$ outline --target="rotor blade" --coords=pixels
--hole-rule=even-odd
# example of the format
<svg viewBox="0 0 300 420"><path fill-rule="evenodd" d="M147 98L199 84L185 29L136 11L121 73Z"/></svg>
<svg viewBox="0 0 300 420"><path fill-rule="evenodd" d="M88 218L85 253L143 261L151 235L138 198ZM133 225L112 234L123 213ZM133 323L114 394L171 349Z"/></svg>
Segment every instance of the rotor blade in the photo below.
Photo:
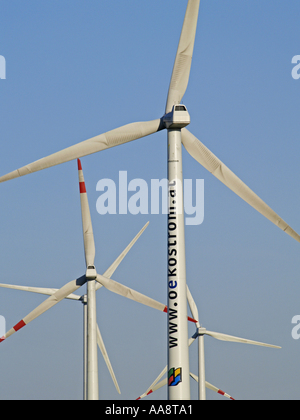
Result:
<svg viewBox="0 0 300 420"><path fill-rule="evenodd" d="M30 292L41 294L50 295L52 295L60 289L48 288L32 287L4 284L0 284L0 287ZM65 298L67 299L76 300L80 300L81 298L80 296L72 293Z"/></svg>
<svg viewBox="0 0 300 420"><path fill-rule="evenodd" d="M77 158L78 166L79 186L80 194L82 221L83 230L84 246L86 264L87 268L89 265L93 266L95 257L95 246L91 218L86 189L82 168L81 161Z"/></svg>
<svg viewBox="0 0 300 420"><path fill-rule="evenodd" d="M96 280L106 288L110 291L145 305L164 312L167 312L167 306L134 290L115 281L107 278L98 274Z"/></svg>
<svg viewBox="0 0 300 420"><path fill-rule="evenodd" d="M121 262L135 243L137 240L148 226L149 222L148 221L135 237L123 251L112 264L105 272L103 276L107 278L110 278ZM96 290L98 290L98 289L103 286L99 283L97 283L96 286Z"/></svg>
<svg viewBox="0 0 300 420"><path fill-rule="evenodd" d="M284 221L261 199L244 183L225 165L205 146L192 134L186 129L182 129L182 142L187 151L190 155L210 172L224 184L245 201L269 220L300 243L300 235L298 234Z"/></svg>
<svg viewBox="0 0 300 420"><path fill-rule="evenodd" d="M98 274L96 280L106 288L110 291L145 305L161 311L167 313L167 306L145 295L119 283L111 279L105 277ZM188 321L195 323L197 321L190 317L187 317Z"/></svg>
<svg viewBox="0 0 300 420"><path fill-rule="evenodd" d="M204 334L211 336L219 340L224 341L235 342L249 344L267 347L274 348L281 348L281 347L264 343L251 340L237 337L221 333L214 332L205 330Z"/></svg>
<svg viewBox="0 0 300 420"><path fill-rule="evenodd" d="M104 359L109 371L113 381L118 393L121 394L120 389L118 384L112 367L102 338L98 325L97 323L97 343L99 347Z"/></svg>
<svg viewBox="0 0 300 420"><path fill-rule="evenodd" d="M189 305L192 315L195 320L197 320L196 325L198 329L200 327L199 318L198 310L194 300L188 287L189 286L185 286L187 287L187 297Z"/></svg>
<svg viewBox="0 0 300 420"><path fill-rule="evenodd" d="M139 122L126 125L84 141L53 154L29 164L6 175L0 177L0 182L2 182L22 176L44 169L78 158L97 152L104 150L108 148L126 143L154 133L164 128L164 125L160 119L149 121L150 122Z"/></svg>
<svg viewBox="0 0 300 420"><path fill-rule="evenodd" d="M164 386L167 384L167 378L164 379L151 388L147 393L147 391L135 400L139 400L143 398Z"/></svg>
<svg viewBox="0 0 300 420"><path fill-rule="evenodd" d="M231 400L234 400L234 398L230 396L230 395L219 389L213 385L209 383L206 380L206 388L207 388L216 392Z"/></svg>
<svg viewBox="0 0 300 420"><path fill-rule="evenodd" d="M235 400L230 395L224 392L213 385L206 381L205 382L206 388L207 388L216 392L232 400ZM198 376L197 376L192 373L190 373L190 375L197 383L198 381Z"/></svg>
<svg viewBox="0 0 300 420"><path fill-rule="evenodd" d="M11 329L2 337L0 338L0 342L4 341L7 338L26 325L51 308L67 296L75 291L84 284L86 283L86 278L87 277L83 276L78 279L70 282L65 285L51 296L26 316L17 324Z"/></svg>
<svg viewBox="0 0 300 420"><path fill-rule="evenodd" d="M186 90L188 83L190 72L192 58L195 38L200 1L201 0L189 0L187 7L181 34L170 83L166 107L166 113L170 112L174 104L179 104Z"/></svg>
<svg viewBox="0 0 300 420"><path fill-rule="evenodd" d="M150 386L146 391L144 394L143 394L138 398L136 399L138 400L145 397L146 396L150 394L155 390L160 388L160 387L164 385L164 384L156 388L156 385L158 382L167 371L167 367L169 366L165 366L165 367L162 371ZM167 381L167 378L166 379Z"/></svg>

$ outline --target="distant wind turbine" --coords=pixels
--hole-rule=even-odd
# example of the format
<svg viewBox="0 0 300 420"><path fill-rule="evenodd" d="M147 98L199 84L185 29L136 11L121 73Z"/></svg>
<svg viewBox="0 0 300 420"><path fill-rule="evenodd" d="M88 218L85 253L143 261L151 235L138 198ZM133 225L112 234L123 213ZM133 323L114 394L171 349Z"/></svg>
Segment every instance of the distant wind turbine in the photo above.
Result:
<svg viewBox="0 0 300 420"><path fill-rule="evenodd" d="M116 293L130 299L161 311L167 312L167 306L111 279L110 277L120 262L124 257L137 238L134 239L117 259L103 275L97 274L94 264L95 254L95 246L90 213L81 163L78 159L78 168L82 218L85 257L86 261L86 274L64 285L61 289L44 289L45 293L51 296L42 303L19 322L4 335L0 339L0 343L2 342L62 300L66 298L77 299L76 295L73 293L87 282L87 390L87 397L89 400L94 399L98 399L98 372L97 349L97 340L101 342L101 337L96 320L96 280L99 284L99 287L103 286L112 292ZM37 288L26 287L22 290L37 292ZM138 238L147 225L138 233ZM40 288L38 293L42 293Z"/></svg>
<svg viewBox="0 0 300 420"><path fill-rule="evenodd" d="M205 365L204 342L204 335L207 335L219 340L223 341L256 345L265 347L274 348L280 349L281 347L251 340L233 336L222 333L215 332L209 331L204 328L200 326L198 310L194 300L187 285L187 296L190 309L193 317L197 315L197 319L196 326L197 330L191 339L196 340L194 339L198 338L198 377L192 375L193 378L198 381L198 390L199 400L206 400L206 389L205 382L206 384L205 373Z"/></svg>
<svg viewBox="0 0 300 420"><path fill-rule="evenodd" d="M87 328L87 294L80 296L72 293L64 298L76 301L80 301L83 305L83 321L84 331L83 335L84 339L84 362L83 364L84 368L83 379L84 399L87 399ZM141 235L150 223L148 221L144 226L128 245L124 250L105 272L104 277L110 278L121 262L126 255ZM0 287L5 288L47 295L53 296L58 290L54 288L35 287L7 284L0 284ZM103 341L98 324L97 324L97 343L107 366L115 386L118 393L120 393L120 389ZM96 285L96 290L102 287L98 282Z"/></svg>
<svg viewBox="0 0 300 420"><path fill-rule="evenodd" d="M300 243L300 236L206 147L192 134L185 128L190 122L190 117L186 108L181 102L188 84L194 47L200 0L189 0L187 7L169 87L165 112L162 117L155 120L143 122L135 122L96 136L29 164L6 175L0 177L1 182L22 176L84 156L135 140L166 129L168 133L168 169L169 189L168 193L169 203L168 228L168 325L168 357L169 373L175 369L178 374L176 380L169 384L168 395L171 400L190 399L188 338L187 315L185 249L182 181L182 143L190 155L229 188L278 227ZM173 31L169 39L174 39Z"/></svg>

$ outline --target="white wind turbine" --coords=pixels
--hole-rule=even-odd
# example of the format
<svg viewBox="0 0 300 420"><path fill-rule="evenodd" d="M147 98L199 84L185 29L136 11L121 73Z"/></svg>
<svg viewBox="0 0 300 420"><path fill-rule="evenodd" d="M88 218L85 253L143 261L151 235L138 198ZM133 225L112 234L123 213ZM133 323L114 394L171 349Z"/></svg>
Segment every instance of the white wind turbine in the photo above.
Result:
<svg viewBox="0 0 300 420"><path fill-rule="evenodd" d="M187 285L187 297L189 305L193 318L193 319L197 320L195 324L197 329L196 333L188 340L188 347L198 338L198 376L190 372L190 376L196 381L198 382L198 400L206 400L206 388L210 389L232 400L234 399L228 394L206 381L205 374L205 366L204 343L204 335L208 335L222 341L232 342L256 345L266 347L279 349L281 347L264 343L238 337L232 336L227 334L209 331L200 326L198 310L194 300ZM160 380L167 371L167 365L150 386L138 399L138 400L143 398L166 385L170 379L168 377L160 381Z"/></svg>
<svg viewBox="0 0 300 420"><path fill-rule="evenodd" d="M233 336L227 334L209 331L204 328L200 326L198 310L194 300L187 285L187 296L190 309L193 316L197 316L197 320L196 325L197 330L191 339L196 340L194 339L198 338L198 376L190 374L198 383L198 392L199 400L206 400L206 391L205 366L204 339L204 335L210 336L218 340L231 342L256 345L265 347L274 348L280 349L281 347L251 340Z"/></svg>
<svg viewBox="0 0 300 420"><path fill-rule="evenodd" d="M85 401L87 398L87 294L82 295L82 296L72 293L64 298L76 301L80 301L83 305L83 327L84 329L83 334L84 340L83 353L83 396ZM118 257L104 273L104 277L110 278L121 262L126 255L144 231L148 227L149 221L144 226ZM118 393L120 393L120 389L103 341L98 324L97 324L97 343L108 369L114 384ZM50 295L51 296L59 290L54 288L36 287L7 284L0 284L0 287L16 290L24 291L46 295ZM98 282L96 285L96 290L102 287Z"/></svg>
<svg viewBox="0 0 300 420"><path fill-rule="evenodd" d="M33 292L44 293L51 296L42 303L19 322L4 335L0 339L1 343L16 332L62 300L66 298L79 300L80 298L74 292L87 282L87 312L86 316L87 338L87 399L98 399L98 375L97 342L98 342L117 389L118 387L111 365L108 358L96 319L96 298L95 293L97 288L103 286L109 290L122 296L164 312L167 312L167 306L115 281L110 279L110 277L131 247L148 225L146 224L144 227L117 259L102 276L97 273L94 265L95 253L95 246L90 213L85 184L82 170L81 163L78 159L78 168L83 231L85 257L86 261L86 274L64 285L61 289L46 289L27 287L22 287L21 290L25 290ZM20 286L9 286L12 288L20 288Z"/></svg>
<svg viewBox="0 0 300 420"><path fill-rule="evenodd" d="M189 0L186 11L168 92L164 116L155 120L143 122L135 122L96 136L29 164L4 176L0 177L0 182L2 182L53 166L144 137L164 129L168 131L168 169L169 187L168 244L168 335L168 360L169 370L175 368L179 375L174 383L169 386L169 399L190 399L188 342L186 280L185 257L184 222L182 195L182 143L189 154L224 184L273 223L300 243L300 236L244 183L205 146L192 134L185 128L190 122L190 117L185 106L180 103L185 93L188 83L194 46L200 0Z"/></svg>

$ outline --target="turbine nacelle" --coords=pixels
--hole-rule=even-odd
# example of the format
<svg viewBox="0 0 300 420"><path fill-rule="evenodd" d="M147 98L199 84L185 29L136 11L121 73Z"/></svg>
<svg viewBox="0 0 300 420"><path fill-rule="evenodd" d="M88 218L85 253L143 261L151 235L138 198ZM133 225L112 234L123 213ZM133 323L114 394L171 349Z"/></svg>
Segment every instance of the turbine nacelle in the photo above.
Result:
<svg viewBox="0 0 300 420"><path fill-rule="evenodd" d="M162 119L167 129L176 129L183 128L190 124L190 116L185 105L181 104L178 104L173 106L172 111L164 115Z"/></svg>
<svg viewBox="0 0 300 420"><path fill-rule="evenodd" d="M97 274L96 269L94 265L89 265L87 268L86 273L85 275L87 280L95 280L97 276Z"/></svg>

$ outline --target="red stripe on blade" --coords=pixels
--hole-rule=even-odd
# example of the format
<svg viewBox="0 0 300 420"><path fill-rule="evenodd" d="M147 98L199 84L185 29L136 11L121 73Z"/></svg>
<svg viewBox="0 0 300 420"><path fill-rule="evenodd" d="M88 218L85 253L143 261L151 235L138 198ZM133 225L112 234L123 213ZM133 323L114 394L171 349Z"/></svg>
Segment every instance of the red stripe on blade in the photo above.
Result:
<svg viewBox="0 0 300 420"><path fill-rule="evenodd" d="M82 170L82 168L80 159L77 159L78 166L78 170Z"/></svg>
<svg viewBox="0 0 300 420"><path fill-rule="evenodd" d="M79 182L80 193L86 193L86 191L85 182Z"/></svg>
<svg viewBox="0 0 300 420"><path fill-rule="evenodd" d="M12 328L16 331L17 331L26 325L24 321L22 320Z"/></svg>
<svg viewBox="0 0 300 420"><path fill-rule="evenodd" d="M197 323L197 320L194 319L188 316L188 321L195 323ZM168 311L168 309L166 305L163 311L163 312L167 313Z"/></svg>
<svg viewBox="0 0 300 420"><path fill-rule="evenodd" d="M0 343L5 340L5 336L4 336L0 338Z"/></svg>
<svg viewBox="0 0 300 420"><path fill-rule="evenodd" d="M223 391L219 390L218 389L218 393L222 395L226 395L225 394Z"/></svg>
<svg viewBox="0 0 300 420"><path fill-rule="evenodd" d="M190 317L188 317L188 320L191 322L195 323L198 322L194 319Z"/></svg>

